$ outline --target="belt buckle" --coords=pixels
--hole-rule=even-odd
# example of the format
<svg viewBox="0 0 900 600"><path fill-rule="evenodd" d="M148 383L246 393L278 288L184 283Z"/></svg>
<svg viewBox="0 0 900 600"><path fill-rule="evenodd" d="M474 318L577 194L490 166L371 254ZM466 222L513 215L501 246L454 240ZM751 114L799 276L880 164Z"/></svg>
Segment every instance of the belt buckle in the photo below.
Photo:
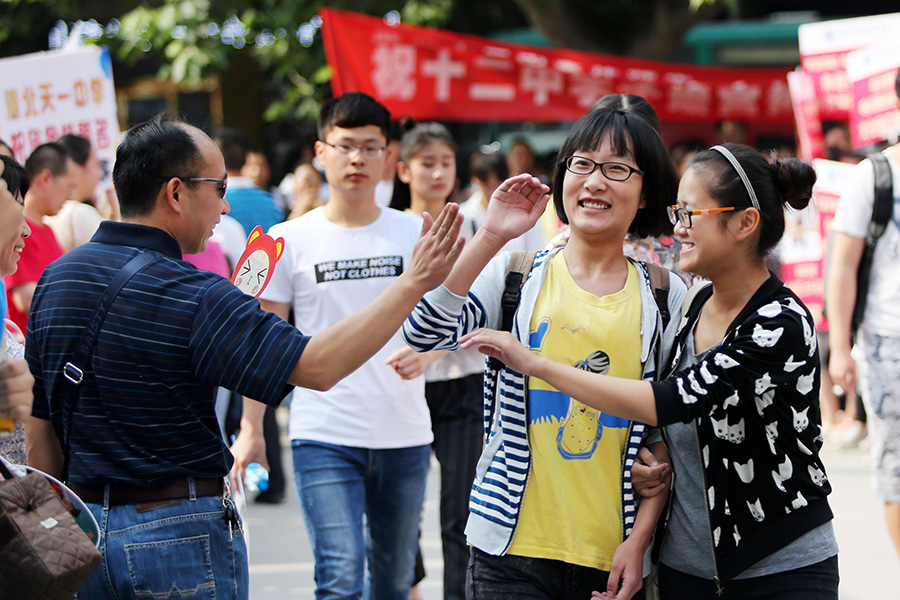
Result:
<svg viewBox="0 0 900 600"><path fill-rule="evenodd" d="M63 369L63 373L66 378L77 386L83 381L83 371L79 368L70 362L67 362Z"/></svg>

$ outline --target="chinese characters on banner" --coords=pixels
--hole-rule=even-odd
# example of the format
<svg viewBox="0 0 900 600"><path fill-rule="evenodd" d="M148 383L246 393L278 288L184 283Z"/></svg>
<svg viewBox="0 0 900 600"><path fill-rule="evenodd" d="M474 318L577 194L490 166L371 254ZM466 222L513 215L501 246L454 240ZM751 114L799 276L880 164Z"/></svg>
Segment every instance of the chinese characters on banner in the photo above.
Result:
<svg viewBox="0 0 900 600"><path fill-rule="evenodd" d="M90 140L107 170L113 163L119 132L110 57L107 50L97 47L89 47L67 52L43 52L0 60L0 91L2 98L0 109L0 135L12 148L17 159L22 163L36 147L68 133L78 134Z"/></svg>
<svg viewBox="0 0 900 600"><path fill-rule="evenodd" d="M822 120L846 120L853 101L853 91L846 74L846 60L849 53L866 45L900 34L900 13L802 24L797 30L802 69L813 78L816 94L819 99Z"/></svg>
<svg viewBox="0 0 900 600"><path fill-rule="evenodd" d="M410 25L390 26L378 18L327 8L321 10L326 57L333 71L332 85L335 96L350 91L366 92L381 101L395 115L407 115L419 120L512 121L563 121L579 119L596 100L608 93L635 93L648 99L663 121L713 121L726 118L741 120L791 123L793 116L785 69L742 69L701 67L633 59L560 49L537 48Z"/></svg>
<svg viewBox="0 0 900 600"><path fill-rule="evenodd" d="M798 141L798 157L810 164L814 158L827 158L827 153L814 85L811 76L799 69L787 75L792 100Z"/></svg>
<svg viewBox="0 0 900 600"><path fill-rule="evenodd" d="M824 260L826 240L836 211L843 185L854 165L817 158L813 163L817 176L814 199L807 208L801 211L787 211L786 216L786 231L777 251L782 262L780 277L798 296L810 310L819 330L827 330L827 324L823 318Z"/></svg>
<svg viewBox="0 0 900 600"><path fill-rule="evenodd" d="M802 70L812 78L822 120L849 122L853 144L858 148L884 140L892 133L897 134L900 117L897 113L894 80L900 61L896 57L898 46L895 41L900 35L900 13L873 16L800 25L798 33Z"/></svg>
<svg viewBox="0 0 900 600"><path fill-rule="evenodd" d="M897 70L900 65L900 40L893 38L878 44L868 46L850 53L847 57L847 78L852 87L854 101L849 110L852 139L855 147L861 147L888 139L895 139L900 132L900 113L895 85Z"/></svg>

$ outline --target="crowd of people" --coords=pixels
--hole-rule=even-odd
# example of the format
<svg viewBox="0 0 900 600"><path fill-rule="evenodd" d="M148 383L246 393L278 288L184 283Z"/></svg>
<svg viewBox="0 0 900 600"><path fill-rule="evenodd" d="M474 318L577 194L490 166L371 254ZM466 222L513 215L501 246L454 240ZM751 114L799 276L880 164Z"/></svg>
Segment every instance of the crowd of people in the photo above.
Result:
<svg viewBox="0 0 900 600"><path fill-rule="evenodd" d="M900 413L892 388L898 331L898 283L890 268L900 231L893 222L875 254L870 309L851 353L852 291L872 209L872 168L863 160L836 216L831 321L830 366L810 311L778 277L773 252L786 232L786 213L809 205L816 176L811 165L736 142L740 124L721 124L721 143L666 146L654 107L636 95L602 97L571 129L544 176L526 140L512 140L505 155L485 146L468 158L469 183L459 181L458 144L443 124L393 120L385 107L364 93L347 93L324 104L312 153L274 183L267 155L253 148L246 133L225 127L212 135L164 114L129 129L118 146L110 191L97 192L104 172L89 141L73 134L40 146L22 163L0 156L0 272L4 277L7 320L2 342L7 358L0 367L0 414L18 421L0 445L3 459L33 466L68 483L100 524L103 561L79 593L81 598L156 597L173 590L208 590L218 598L248 598L249 578L243 526L231 496L236 475L255 462L270 470L270 485L255 501L283 502L288 483L275 410L288 394L293 479L315 559L316 598L416 599L425 573L417 540L431 455L439 462L443 598L644 598L646 586L663 598L838 598L838 568L827 473L819 452L839 408L831 381L847 392L845 412L853 413L857 387L868 411L877 486L891 536L900 554ZM259 300L242 293L229 279L255 227L285 242Z"/></svg>

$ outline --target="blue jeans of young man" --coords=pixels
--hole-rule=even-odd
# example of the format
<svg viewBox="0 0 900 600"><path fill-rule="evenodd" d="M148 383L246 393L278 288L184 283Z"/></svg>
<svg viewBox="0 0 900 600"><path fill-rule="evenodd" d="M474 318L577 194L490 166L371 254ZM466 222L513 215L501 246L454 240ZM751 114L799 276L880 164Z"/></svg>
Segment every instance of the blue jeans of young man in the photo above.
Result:
<svg viewBox="0 0 900 600"><path fill-rule="evenodd" d="M173 599L190 598L194 600L246 600L249 596L249 581L247 549L241 524L230 498L210 496L156 503L164 506L151 510L145 505L126 504L120 505L86 504L100 526L100 548L103 560L76 596L79 600Z"/></svg>
<svg viewBox="0 0 900 600"><path fill-rule="evenodd" d="M316 599L321 600L407 600L412 582L414 559L430 455L430 446L378 450L348 447L302 440L292 440L296 486L315 559Z"/></svg>

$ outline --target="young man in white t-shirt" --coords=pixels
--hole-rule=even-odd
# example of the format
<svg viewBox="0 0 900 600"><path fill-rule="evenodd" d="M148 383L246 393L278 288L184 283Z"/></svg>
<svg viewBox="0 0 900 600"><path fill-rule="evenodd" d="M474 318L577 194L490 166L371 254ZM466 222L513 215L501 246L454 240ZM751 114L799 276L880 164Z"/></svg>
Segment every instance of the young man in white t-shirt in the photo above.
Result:
<svg viewBox="0 0 900 600"><path fill-rule="evenodd" d="M291 406L290 430L298 495L314 552L317 598L362 598L365 574L370 599L407 600L410 591L420 514L423 504L432 435L422 376L412 380L401 380L384 360L404 344L398 333L372 359L327 392L296 389ZM298 218L272 227L270 235L285 238L285 250L262 297L262 306L286 319L292 307L297 328L313 335L367 305L407 267L422 225L420 217L376 205L374 193L390 151L386 149L391 117L384 107L366 94L350 93L326 103L320 115L316 156L324 167L330 190L330 202Z"/></svg>
<svg viewBox="0 0 900 600"><path fill-rule="evenodd" d="M876 494L883 500L887 528L896 550L900 555L900 393L896 385L900 375L900 274L897 267L900 256L900 212L896 205L900 192L900 144L884 150L892 173L894 205L892 218L877 243L872 262L864 314L851 356L851 320L857 292L857 273L874 207L874 172L871 160L865 160L855 168L844 189L832 226L835 233L826 283L829 305L828 311L830 356L829 371L834 382L850 392L857 387L857 367L859 371L859 386L866 408ZM900 72L895 87L900 98Z"/></svg>

